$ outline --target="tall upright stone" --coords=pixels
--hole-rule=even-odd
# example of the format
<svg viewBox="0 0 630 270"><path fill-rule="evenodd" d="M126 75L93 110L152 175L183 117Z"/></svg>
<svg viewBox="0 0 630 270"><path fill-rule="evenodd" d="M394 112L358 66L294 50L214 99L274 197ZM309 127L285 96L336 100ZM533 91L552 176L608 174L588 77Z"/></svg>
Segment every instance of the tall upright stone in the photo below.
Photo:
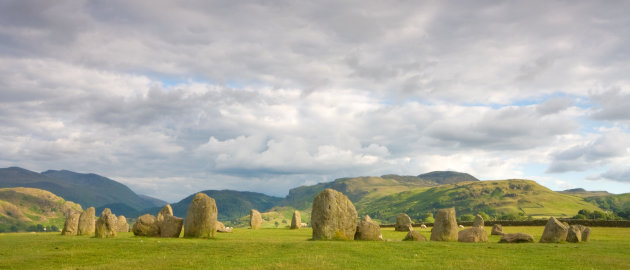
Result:
<svg viewBox="0 0 630 270"><path fill-rule="evenodd" d="M95 223L95 238L111 238L116 237L117 233L116 230L118 218L113 214L109 208L105 208L98 219Z"/></svg>
<svg viewBox="0 0 630 270"><path fill-rule="evenodd" d="M254 209L251 209L250 212L250 228L253 229L260 229L260 228L262 224L262 217L260 212Z"/></svg>
<svg viewBox="0 0 630 270"><path fill-rule="evenodd" d="M558 243L566 240L568 233L568 227L561 223L554 217L550 217L546 225L541 238L539 242L542 243Z"/></svg>
<svg viewBox="0 0 630 270"><path fill-rule="evenodd" d="M381 232L380 227L377 223L373 222L369 216L365 215L357 227L356 234L355 232L354 240L360 240L379 241L383 240Z"/></svg>
<svg viewBox="0 0 630 270"><path fill-rule="evenodd" d="M78 235L90 235L94 234L95 230L95 208L93 207L89 207L82 212L79 218L78 227Z"/></svg>
<svg viewBox="0 0 630 270"><path fill-rule="evenodd" d="M68 216L64 224L64 227L61 233L63 235L77 235L78 231L78 225L80 214L81 213L73 213Z"/></svg>
<svg viewBox="0 0 630 270"><path fill-rule="evenodd" d="M214 199L203 193L197 193L194 197L188 209L184 223L184 237L214 237L216 233L216 226L218 213L216 204Z"/></svg>
<svg viewBox="0 0 630 270"><path fill-rule="evenodd" d="M399 213L396 218L395 231L400 231L404 232L413 230L411 218L406 214L404 213Z"/></svg>
<svg viewBox="0 0 630 270"><path fill-rule="evenodd" d="M338 239L341 240L353 240L357 226L357 212L351 201L343 193L328 188L319 193L314 199L313 203L311 216L312 234L314 240Z"/></svg>
<svg viewBox="0 0 630 270"><path fill-rule="evenodd" d="M125 216L121 215L117 217L116 230L118 232L129 232L130 227Z"/></svg>
<svg viewBox="0 0 630 270"><path fill-rule="evenodd" d="M292 217L291 224L291 229L300 229L301 227L301 215L299 211L297 210L295 210Z"/></svg>
<svg viewBox="0 0 630 270"><path fill-rule="evenodd" d="M484 222L483 217L481 217L478 213L475 217L473 224L473 227L478 227L483 228L484 226Z"/></svg>
<svg viewBox="0 0 630 270"><path fill-rule="evenodd" d="M170 204L166 204L160 211L157 216L157 221L159 222L163 220L165 216L173 216L173 213L172 208Z"/></svg>
<svg viewBox="0 0 630 270"><path fill-rule="evenodd" d="M457 225L455 209L453 208L448 208L446 209L439 209L435 217L435 220L430 239L432 241L458 241L458 225Z"/></svg>

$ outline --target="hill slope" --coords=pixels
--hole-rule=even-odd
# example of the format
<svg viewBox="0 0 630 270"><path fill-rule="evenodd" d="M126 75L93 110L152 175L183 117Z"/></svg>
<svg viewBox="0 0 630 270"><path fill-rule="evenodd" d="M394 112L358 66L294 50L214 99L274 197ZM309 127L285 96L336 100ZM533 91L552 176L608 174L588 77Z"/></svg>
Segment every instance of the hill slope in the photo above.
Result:
<svg viewBox="0 0 630 270"><path fill-rule="evenodd" d="M81 205L63 199L50 192L44 190L32 188L16 187L18 188L0 188L0 231L8 231L13 227L23 230L28 226L33 225L40 224L44 226L50 225L54 225L59 228L62 228L66 217L69 213L82 211Z"/></svg>
<svg viewBox="0 0 630 270"><path fill-rule="evenodd" d="M91 206L103 208L102 206L109 205L112 211L118 215L125 215L129 217L136 216L138 210L156 206L151 200L145 199L136 194L126 186L109 178L94 174L84 174L64 170L60 171L56 171L50 170L42 173L38 173L16 167L0 169L0 187L28 187L37 188L49 191L66 199L80 204L86 208Z"/></svg>

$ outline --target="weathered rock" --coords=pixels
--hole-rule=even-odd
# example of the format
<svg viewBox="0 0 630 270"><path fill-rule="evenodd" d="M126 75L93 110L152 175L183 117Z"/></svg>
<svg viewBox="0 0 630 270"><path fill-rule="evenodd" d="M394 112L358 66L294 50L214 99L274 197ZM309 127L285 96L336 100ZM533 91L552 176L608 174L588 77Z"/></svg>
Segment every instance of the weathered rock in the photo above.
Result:
<svg viewBox="0 0 630 270"><path fill-rule="evenodd" d="M262 217L260 212L254 209L251 209L250 212L250 228L253 229L260 229L260 228L262 224Z"/></svg>
<svg viewBox="0 0 630 270"><path fill-rule="evenodd" d="M64 228L62 230L61 234L64 235L77 235L78 231L78 225L79 221L80 213L73 213L68 216L64 224Z"/></svg>
<svg viewBox="0 0 630 270"><path fill-rule="evenodd" d="M457 225L455 209L453 208L448 208L446 209L439 209L435 217L435 220L430 239L432 241L458 241L458 225Z"/></svg>
<svg viewBox="0 0 630 270"><path fill-rule="evenodd" d="M357 212L351 201L343 194L332 189L325 189L314 198L311 217L311 225L313 230L312 234L314 240L336 239L345 240L353 240L357 226Z"/></svg>
<svg viewBox="0 0 630 270"><path fill-rule="evenodd" d="M82 212L79 218L78 227L78 235L90 235L94 234L95 230L95 208L93 207L89 207Z"/></svg>
<svg viewBox="0 0 630 270"><path fill-rule="evenodd" d="M568 228L554 217L550 217L546 225L541 238L539 242L544 243L558 243L566 240L568 233Z"/></svg>
<svg viewBox="0 0 630 270"><path fill-rule="evenodd" d="M590 235L591 228L581 225L571 225L568 230L568 232L566 240L568 242L575 242L573 243L582 242L587 242Z"/></svg>
<svg viewBox="0 0 630 270"><path fill-rule="evenodd" d="M404 213L399 213L396 218L395 231L409 231L413 230L411 218L406 214Z"/></svg>
<svg viewBox="0 0 630 270"><path fill-rule="evenodd" d="M504 233L501 238L499 242L500 243L533 243L534 239L532 235L525 233Z"/></svg>
<svg viewBox="0 0 630 270"><path fill-rule="evenodd" d="M488 237L486 232L484 228L482 227L471 227L458 232L458 241L461 242L486 242L488 241Z"/></svg>
<svg viewBox="0 0 630 270"><path fill-rule="evenodd" d="M301 215L299 211L297 210L295 210L292 217L291 226L290 228L293 229L300 229L301 227Z"/></svg>
<svg viewBox="0 0 630 270"><path fill-rule="evenodd" d="M119 232L129 232L129 225L125 216L121 215L122 216L118 216L116 226L116 231Z"/></svg>
<svg viewBox="0 0 630 270"><path fill-rule="evenodd" d="M491 231L491 235L503 235L504 233L501 224L494 224L492 229Z"/></svg>
<svg viewBox="0 0 630 270"><path fill-rule="evenodd" d="M172 208L170 204L166 204L160 211L157 215L157 221L160 222L164 219L165 216L173 216L173 213Z"/></svg>
<svg viewBox="0 0 630 270"><path fill-rule="evenodd" d="M216 226L217 233L218 232L220 232L226 228L224 224L225 223L223 223L219 221L217 221Z"/></svg>
<svg viewBox="0 0 630 270"><path fill-rule="evenodd" d="M582 234L581 238L582 242L588 242L590 239L591 229L590 227L586 227L582 232Z"/></svg>
<svg viewBox="0 0 630 270"><path fill-rule="evenodd" d="M482 217L478 214L475 216L475 218L473 223L473 227L482 227L483 229L484 225L484 221Z"/></svg>
<svg viewBox="0 0 630 270"><path fill-rule="evenodd" d="M180 236L184 220L182 218L176 217L172 215L163 215L161 221L157 221L159 227L160 233L160 237L177 238Z"/></svg>
<svg viewBox="0 0 630 270"><path fill-rule="evenodd" d="M184 237L214 237L216 233L216 226L218 213L215 200L203 193L197 193L194 197L188 209L184 224Z"/></svg>
<svg viewBox="0 0 630 270"><path fill-rule="evenodd" d="M377 223L373 222L367 214L359 223L354 237L355 240L362 240L379 241L383 240L381 232L380 227Z"/></svg>
<svg viewBox="0 0 630 270"><path fill-rule="evenodd" d="M148 214L146 214L139 217L133 225L132 228L134 235L139 236L144 236L155 237L160 235L160 229L158 225L157 220L155 216Z"/></svg>
<svg viewBox="0 0 630 270"><path fill-rule="evenodd" d="M408 232L403 240L404 241L427 241L426 237L424 237L421 233L417 231L412 230Z"/></svg>
<svg viewBox="0 0 630 270"><path fill-rule="evenodd" d="M95 238L111 238L116 237L117 233L116 231L117 227L117 221L118 221L117 217L113 214L109 208L105 208L98 219L95 224Z"/></svg>

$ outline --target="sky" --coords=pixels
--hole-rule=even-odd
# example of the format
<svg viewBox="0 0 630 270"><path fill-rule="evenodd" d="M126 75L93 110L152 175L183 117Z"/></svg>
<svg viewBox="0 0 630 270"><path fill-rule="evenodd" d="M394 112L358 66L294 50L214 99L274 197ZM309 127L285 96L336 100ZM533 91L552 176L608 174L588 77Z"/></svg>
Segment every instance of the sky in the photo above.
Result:
<svg viewBox="0 0 630 270"><path fill-rule="evenodd" d="M285 196L290 188L352 176L413 175L440 170L467 172L482 180L529 178L554 190L582 188L620 193L630 192L630 31L630 1L247 1L102 1L64 0L52 1L0 0L0 167L17 166L36 171L60 169L101 174L126 184L136 192L175 202L195 192L210 189L233 189Z"/></svg>

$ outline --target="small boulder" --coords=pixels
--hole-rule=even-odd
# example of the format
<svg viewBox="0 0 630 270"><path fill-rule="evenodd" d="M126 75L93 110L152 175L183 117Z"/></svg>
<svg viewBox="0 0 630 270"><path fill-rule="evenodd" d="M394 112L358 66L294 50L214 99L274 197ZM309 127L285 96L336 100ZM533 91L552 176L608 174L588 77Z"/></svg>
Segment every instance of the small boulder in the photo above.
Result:
<svg viewBox="0 0 630 270"><path fill-rule="evenodd" d="M408 232L403 240L404 241L427 241L426 237L424 237L421 233L417 231L412 230Z"/></svg>
<svg viewBox="0 0 630 270"><path fill-rule="evenodd" d="M79 221L80 213L73 213L68 216L64 224L64 228L62 230L61 234L64 235L77 235L78 231L78 225Z"/></svg>
<svg viewBox="0 0 630 270"><path fill-rule="evenodd" d="M492 229L491 231L491 235L503 235L504 233L501 224L494 224Z"/></svg>
<svg viewBox="0 0 630 270"><path fill-rule="evenodd" d="M475 218L473 223L473 227L479 227L483 228L484 226L484 221L482 217L478 214L475 216Z"/></svg>
<svg viewBox="0 0 630 270"><path fill-rule="evenodd" d="M162 216L161 222L156 220L159 226L160 233L160 237L167 238L177 238L180 236L184 220L181 218L171 215Z"/></svg>
<svg viewBox="0 0 630 270"><path fill-rule="evenodd" d="M436 215L435 220L430 239L432 241L458 241L458 229L455 210L455 208L439 209Z"/></svg>
<svg viewBox="0 0 630 270"><path fill-rule="evenodd" d="M488 237L486 232L484 228L482 227L471 227L458 232L458 241L461 242L486 242L488 241Z"/></svg>
<svg viewBox="0 0 630 270"><path fill-rule="evenodd" d="M122 216L118 216L116 226L116 231L119 232L129 232L129 225L125 216L121 215Z"/></svg>
<svg viewBox="0 0 630 270"><path fill-rule="evenodd" d="M311 221L311 225L313 230L312 235L314 240L338 239L341 240L353 240L357 226L357 212L351 201L343 193L328 188L319 193L314 199L312 208Z"/></svg>
<svg viewBox="0 0 630 270"><path fill-rule="evenodd" d="M590 238L591 229L590 227L586 227L582 232L581 241L584 242L588 242Z"/></svg>
<svg viewBox="0 0 630 270"><path fill-rule="evenodd" d="M404 213L399 213L396 218L395 231L409 231L413 230L411 218L406 214Z"/></svg>
<svg viewBox="0 0 630 270"><path fill-rule="evenodd" d="M216 203L214 199L203 193L197 193L194 197L188 209L184 223L184 237L214 237L216 233L216 226L218 213Z"/></svg>
<svg viewBox="0 0 630 270"><path fill-rule="evenodd" d="M94 234L95 230L95 208L93 207L89 207L82 212L79 218L78 227L78 235L90 235Z"/></svg>
<svg viewBox="0 0 630 270"><path fill-rule="evenodd" d="M532 235L525 233L504 233L501 238L499 242L500 243L533 243L534 239Z"/></svg>
<svg viewBox="0 0 630 270"><path fill-rule="evenodd" d="M225 229L225 227L224 223L223 223L219 221L218 220L216 226L217 232L220 232Z"/></svg>
<svg viewBox="0 0 630 270"><path fill-rule="evenodd" d="M568 230L566 241L575 243L580 242L587 242L590 235L590 228L582 225L571 225Z"/></svg>
<svg viewBox="0 0 630 270"><path fill-rule="evenodd" d="M160 229L157 223L156 217L150 214L146 214L139 217L133 225L132 228L134 235L139 236L144 236L155 237L160 235Z"/></svg>
<svg viewBox="0 0 630 270"><path fill-rule="evenodd" d="M541 238L539 242L542 243L558 243L566 240L568 233L568 228L554 217L550 217L546 225Z"/></svg>
<svg viewBox="0 0 630 270"><path fill-rule="evenodd" d="M377 223L373 222L367 214L359 223L353 240L362 240L379 241L383 240L381 232L380 227Z"/></svg>
<svg viewBox="0 0 630 270"><path fill-rule="evenodd" d="M117 221L118 221L117 217L113 214L109 208L105 208L98 219L95 223L95 238L111 238L116 237L117 233L116 231L117 227Z"/></svg>
<svg viewBox="0 0 630 270"><path fill-rule="evenodd" d="M262 219L261 214L260 212L254 209L251 209L250 212L250 228L255 230L260 229L262 223Z"/></svg>
<svg viewBox="0 0 630 270"><path fill-rule="evenodd" d="M297 210L295 210L292 217L291 226L290 228L293 229L300 229L301 227L301 215L299 211Z"/></svg>

